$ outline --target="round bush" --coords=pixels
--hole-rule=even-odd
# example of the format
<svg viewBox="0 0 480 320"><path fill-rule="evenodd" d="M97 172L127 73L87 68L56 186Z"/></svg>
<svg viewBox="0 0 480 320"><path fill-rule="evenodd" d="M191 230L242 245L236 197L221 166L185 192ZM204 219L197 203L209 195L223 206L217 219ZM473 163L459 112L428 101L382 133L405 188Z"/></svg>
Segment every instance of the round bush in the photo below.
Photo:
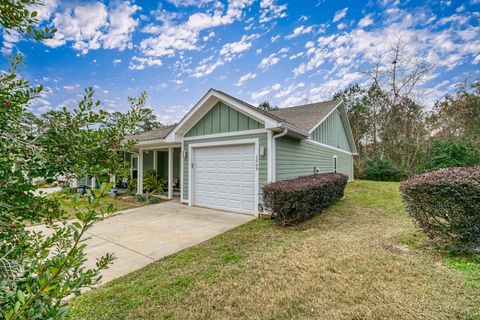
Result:
<svg viewBox="0 0 480 320"><path fill-rule="evenodd" d="M338 173L325 173L299 177L294 179L284 180L279 181L265 185L263 191L263 199L265 207L272 213L272 217L281 225L290 225L302 221L315 214L343 197L348 178L346 175Z"/></svg>
<svg viewBox="0 0 480 320"><path fill-rule="evenodd" d="M445 246L456 251L465 251L470 252L480 250L480 167L465 167L444 169L412 177L402 182L400 188L408 213L419 227L432 239L438 244Z"/></svg>

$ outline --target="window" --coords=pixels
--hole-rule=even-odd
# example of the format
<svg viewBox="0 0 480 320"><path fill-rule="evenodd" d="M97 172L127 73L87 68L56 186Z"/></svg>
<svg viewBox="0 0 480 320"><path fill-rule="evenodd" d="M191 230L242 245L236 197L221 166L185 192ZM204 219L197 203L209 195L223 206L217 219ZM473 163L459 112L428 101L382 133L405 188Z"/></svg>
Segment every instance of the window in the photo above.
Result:
<svg viewBox="0 0 480 320"><path fill-rule="evenodd" d="M336 173L337 173L337 156L333 156L333 172Z"/></svg>

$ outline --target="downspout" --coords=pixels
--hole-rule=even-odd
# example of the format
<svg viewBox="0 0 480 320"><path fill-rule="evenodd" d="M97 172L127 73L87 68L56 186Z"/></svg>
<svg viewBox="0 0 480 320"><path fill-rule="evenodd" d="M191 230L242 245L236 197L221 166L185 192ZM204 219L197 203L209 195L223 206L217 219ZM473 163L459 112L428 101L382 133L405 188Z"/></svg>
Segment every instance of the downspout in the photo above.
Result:
<svg viewBox="0 0 480 320"><path fill-rule="evenodd" d="M273 142L272 151L273 158L272 165L272 182L275 182L276 180L276 139L277 139L284 136L288 133L288 129L286 128L284 128L283 132L277 135L274 135L272 141Z"/></svg>

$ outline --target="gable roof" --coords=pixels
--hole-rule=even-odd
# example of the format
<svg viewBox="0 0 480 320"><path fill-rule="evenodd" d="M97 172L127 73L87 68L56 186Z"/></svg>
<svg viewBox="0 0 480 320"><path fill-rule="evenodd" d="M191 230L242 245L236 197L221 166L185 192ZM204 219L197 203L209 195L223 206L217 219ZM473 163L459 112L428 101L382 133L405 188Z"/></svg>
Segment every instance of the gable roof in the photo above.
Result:
<svg viewBox="0 0 480 320"><path fill-rule="evenodd" d="M310 133L324 121L335 109L339 108L350 143L353 151L355 148L352 134L346 113L343 109L341 100L334 100L314 103L290 107L267 111L258 108L242 100L221 91L211 88L207 92L199 101L184 117L179 123L174 124L150 131L128 136L126 139L145 143L149 144L159 140L169 141L185 123L195 112L200 106L213 97L218 100L229 101L229 104L241 109L252 116L269 122L269 128L288 128L288 132L303 138L308 137Z"/></svg>
<svg viewBox="0 0 480 320"><path fill-rule="evenodd" d="M309 104L268 111L268 113L304 131L309 132L314 128L341 103L341 100L331 100L333 101L328 101Z"/></svg>

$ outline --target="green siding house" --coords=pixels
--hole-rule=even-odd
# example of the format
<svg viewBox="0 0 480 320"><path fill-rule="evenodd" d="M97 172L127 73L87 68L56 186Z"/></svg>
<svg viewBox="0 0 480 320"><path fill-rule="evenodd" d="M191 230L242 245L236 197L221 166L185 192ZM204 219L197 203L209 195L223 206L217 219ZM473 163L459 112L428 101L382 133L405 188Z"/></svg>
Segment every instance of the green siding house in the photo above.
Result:
<svg viewBox="0 0 480 320"><path fill-rule="evenodd" d="M210 89L179 123L129 137L136 141L135 152L131 155L132 177L138 177L138 193L142 192L142 177L147 170L154 170L168 180L168 198L178 196L181 202L191 206L199 206L251 214L257 214L262 211L262 190L264 185L273 181L317 173L338 172L348 175L349 179L353 181L353 157L356 153L355 144L343 102L338 100L315 103L269 111L261 110L241 100L215 89Z"/></svg>

